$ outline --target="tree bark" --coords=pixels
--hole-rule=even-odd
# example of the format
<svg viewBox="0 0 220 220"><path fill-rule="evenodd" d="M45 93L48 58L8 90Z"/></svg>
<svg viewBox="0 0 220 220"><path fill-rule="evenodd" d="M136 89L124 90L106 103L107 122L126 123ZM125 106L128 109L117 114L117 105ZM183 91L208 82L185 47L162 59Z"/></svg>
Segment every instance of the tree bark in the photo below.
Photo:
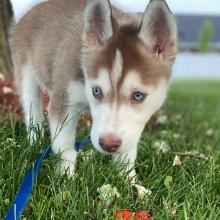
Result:
<svg viewBox="0 0 220 220"><path fill-rule="evenodd" d="M12 8L9 0L0 0L0 72L8 78L12 78L12 68L12 62L10 52L9 41L9 37L10 31L9 31L13 13L12 12Z"/></svg>

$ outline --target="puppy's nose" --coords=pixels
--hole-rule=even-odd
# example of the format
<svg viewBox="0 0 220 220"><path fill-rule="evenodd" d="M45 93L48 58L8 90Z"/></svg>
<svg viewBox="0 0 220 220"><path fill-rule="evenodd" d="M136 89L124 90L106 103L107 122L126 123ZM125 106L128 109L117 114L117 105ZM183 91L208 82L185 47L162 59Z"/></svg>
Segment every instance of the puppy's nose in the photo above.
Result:
<svg viewBox="0 0 220 220"><path fill-rule="evenodd" d="M102 149L106 151L111 153L116 152L121 145L122 141L119 138L112 134L106 134L108 135L103 135L103 136L99 138L99 143Z"/></svg>

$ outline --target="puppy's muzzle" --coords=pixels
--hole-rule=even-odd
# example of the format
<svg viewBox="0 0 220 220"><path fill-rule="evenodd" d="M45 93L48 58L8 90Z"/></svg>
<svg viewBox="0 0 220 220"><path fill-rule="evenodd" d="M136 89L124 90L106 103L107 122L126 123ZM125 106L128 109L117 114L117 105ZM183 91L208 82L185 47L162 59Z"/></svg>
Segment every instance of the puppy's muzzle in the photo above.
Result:
<svg viewBox="0 0 220 220"><path fill-rule="evenodd" d="M108 134L101 136L99 139L99 143L102 149L107 152L112 153L116 152L119 148L120 147L122 142L121 139L116 136L112 134Z"/></svg>

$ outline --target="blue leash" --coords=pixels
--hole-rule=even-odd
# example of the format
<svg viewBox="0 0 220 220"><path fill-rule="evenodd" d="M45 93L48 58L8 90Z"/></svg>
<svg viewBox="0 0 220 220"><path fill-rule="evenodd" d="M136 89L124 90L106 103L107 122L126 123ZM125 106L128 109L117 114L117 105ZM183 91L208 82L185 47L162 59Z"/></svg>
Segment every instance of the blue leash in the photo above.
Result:
<svg viewBox="0 0 220 220"><path fill-rule="evenodd" d="M51 152L51 146L48 146L41 154L38 159L34 162L33 167L29 169L26 175L14 200L9 210L4 219L5 220L18 220L20 217L27 203L38 175L40 166L42 162ZM75 147L76 151L78 151L88 144L90 141L90 136L86 136L82 141L78 141L75 143Z"/></svg>

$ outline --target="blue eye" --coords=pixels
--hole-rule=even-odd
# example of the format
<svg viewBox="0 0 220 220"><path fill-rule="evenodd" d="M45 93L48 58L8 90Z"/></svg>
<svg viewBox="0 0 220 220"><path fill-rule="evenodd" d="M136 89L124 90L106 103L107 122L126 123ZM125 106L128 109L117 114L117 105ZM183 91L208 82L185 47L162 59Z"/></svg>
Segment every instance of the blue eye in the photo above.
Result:
<svg viewBox="0 0 220 220"><path fill-rule="evenodd" d="M102 99L103 96L102 89L98 87L94 87L92 90L93 94L94 97L98 99Z"/></svg>
<svg viewBox="0 0 220 220"><path fill-rule="evenodd" d="M133 96L131 97L133 102L138 103L140 103L144 101L146 97L146 94L145 94L141 92L135 92L131 95Z"/></svg>

